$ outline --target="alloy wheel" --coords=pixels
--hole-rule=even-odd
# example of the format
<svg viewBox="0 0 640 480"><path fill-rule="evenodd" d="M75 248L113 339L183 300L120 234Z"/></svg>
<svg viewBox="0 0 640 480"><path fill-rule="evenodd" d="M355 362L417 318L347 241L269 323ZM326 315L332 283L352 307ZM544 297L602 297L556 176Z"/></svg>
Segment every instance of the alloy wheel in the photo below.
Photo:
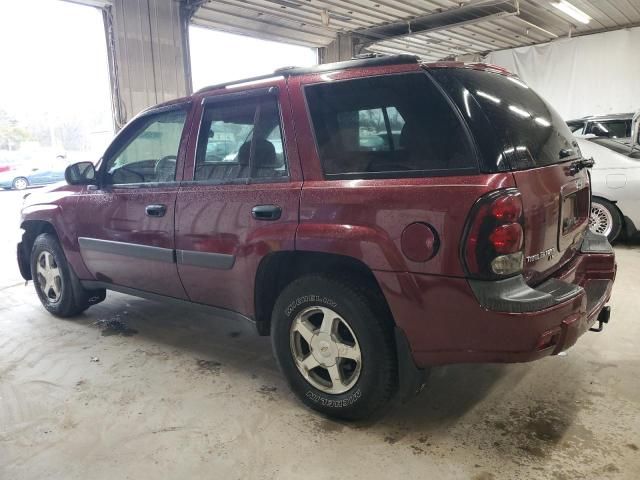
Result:
<svg viewBox="0 0 640 480"><path fill-rule="evenodd" d="M592 202L591 212L589 222L589 227L592 232L607 236L611 233L613 226L613 219L611 214L607 208L596 202Z"/></svg>
<svg viewBox="0 0 640 480"><path fill-rule="evenodd" d="M305 379L317 389L330 394L341 394L352 388L359 378L362 367L362 356L358 341L349 323L336 312L329 308L318 306L313 306L301 311L293 321L290 332L290 342L291 350L296 366Z"/></svg>
<svg viewBox="0 0 640 480"><path fill-rule="evenodd" d="M15 189L20 190L26 189L28 186L28 181L24 178L18 178L14 180L13 185Z"/></svg>
<svg viewBox="0 0 640 480"><path fill-rule="evenodd" d="M39 287L44 296L52 303L55 303L59 301L61 297L63 285L60 269L51 253L47 251L42 251L38 257L36 267L36 271L38 278Z"/></svg>

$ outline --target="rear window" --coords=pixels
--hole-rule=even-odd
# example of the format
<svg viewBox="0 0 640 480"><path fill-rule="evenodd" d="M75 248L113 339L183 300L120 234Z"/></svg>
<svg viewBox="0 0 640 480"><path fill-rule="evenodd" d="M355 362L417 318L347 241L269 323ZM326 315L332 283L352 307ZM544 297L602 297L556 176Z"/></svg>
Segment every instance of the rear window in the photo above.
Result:
<svg viewBox="0 0 640 480"><path fill-rule="evenodd" d="M486 164L496 170L505 170L505 164L512 169L523 169L550 165L580 157L580 152L569 128L556 111L543 99L519 79L499 74L477 70L457 68L431 70L432 75L437 79L458 105L464 117L471 124L478 120L473 118L474 113L486 118L499 142L502 151L493 160L489 158Z"/></svg>
<svg viewBox="0 0 640 480"><path fill-rule="evenodd" d="M465 129L454 107L424 73L372 77L306 86L305 92L316 137L318 151L326 178L370 178L415 176L448 175L477 171L477 163Z"/></svg>

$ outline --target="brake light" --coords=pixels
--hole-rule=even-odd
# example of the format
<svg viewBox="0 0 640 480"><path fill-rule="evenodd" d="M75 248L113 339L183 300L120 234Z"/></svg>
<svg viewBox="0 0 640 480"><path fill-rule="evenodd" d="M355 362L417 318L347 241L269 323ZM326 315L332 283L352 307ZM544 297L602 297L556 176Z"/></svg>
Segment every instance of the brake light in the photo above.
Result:
<svg viewBox="0 0 640 480"><path fill-rule="evenodd" d="M500 225L494 229L489 236L489 241L497 253L503 254L514 253L522 249L523 239L523 233L521 225L517 223L508 223L510 224Z"/></svg>
<svg viewBox="0 0 640 480"><path fill-rule="evenodd" d="M476 278L493 279L509 277L522 272L524 255L523 206L520 192L515 187L492 192L480 198L474 206L468 218L462 245L462 258L468 274Z"/></svg>

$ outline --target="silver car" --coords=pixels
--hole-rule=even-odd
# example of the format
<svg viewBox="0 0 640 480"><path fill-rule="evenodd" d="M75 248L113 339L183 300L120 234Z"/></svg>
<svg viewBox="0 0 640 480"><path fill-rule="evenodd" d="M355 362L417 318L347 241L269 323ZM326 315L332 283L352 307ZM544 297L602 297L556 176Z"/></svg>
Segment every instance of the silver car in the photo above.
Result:
<svg viewBox="0 0 640 480"><path fill-rule="evenodd" d="M592 195L592 205L590 223L590 227L594 232L606 235L611 243L623 233L628 236L635 235L640 224L640 139L638 135L638 128L639 112L634 117L629 138L598 137L594 135L577 136L577 141L584 157L594 157L595 164L591 171Z"/></svg>

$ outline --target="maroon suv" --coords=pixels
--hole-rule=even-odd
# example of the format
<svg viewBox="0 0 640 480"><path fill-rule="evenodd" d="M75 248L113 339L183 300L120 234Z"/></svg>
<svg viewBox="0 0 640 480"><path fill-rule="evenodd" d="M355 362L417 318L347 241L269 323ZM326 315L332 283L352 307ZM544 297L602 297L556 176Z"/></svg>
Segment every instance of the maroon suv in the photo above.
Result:
<svg viewBox="0 0 640 480"><path fill-rule="evenodd" d="M67 184L27 197L22 211L24 235L17 256L24 279L32 279L43 306L54 315L73 316L105 298L105 289L141 296L207 306L215 315L252 321L260 334L271 335L275 355L293 390L306 404L326 414L351 419L372 415L395 395L403 398L419 389L428 366L460 362L519 362L533 360L565 350L598 321L600 330L609 317L609 299L616 270L614 254L605 237L587 232L590 203L589 160L584 159L565 123L549 105L518 78L492 66L451 63L423 64L411 56L388 56L303 68L283 69L271 75L204 89L189 97L151 108L138 115L119 133L98 164L80 163L67 168Z"/></svg>

